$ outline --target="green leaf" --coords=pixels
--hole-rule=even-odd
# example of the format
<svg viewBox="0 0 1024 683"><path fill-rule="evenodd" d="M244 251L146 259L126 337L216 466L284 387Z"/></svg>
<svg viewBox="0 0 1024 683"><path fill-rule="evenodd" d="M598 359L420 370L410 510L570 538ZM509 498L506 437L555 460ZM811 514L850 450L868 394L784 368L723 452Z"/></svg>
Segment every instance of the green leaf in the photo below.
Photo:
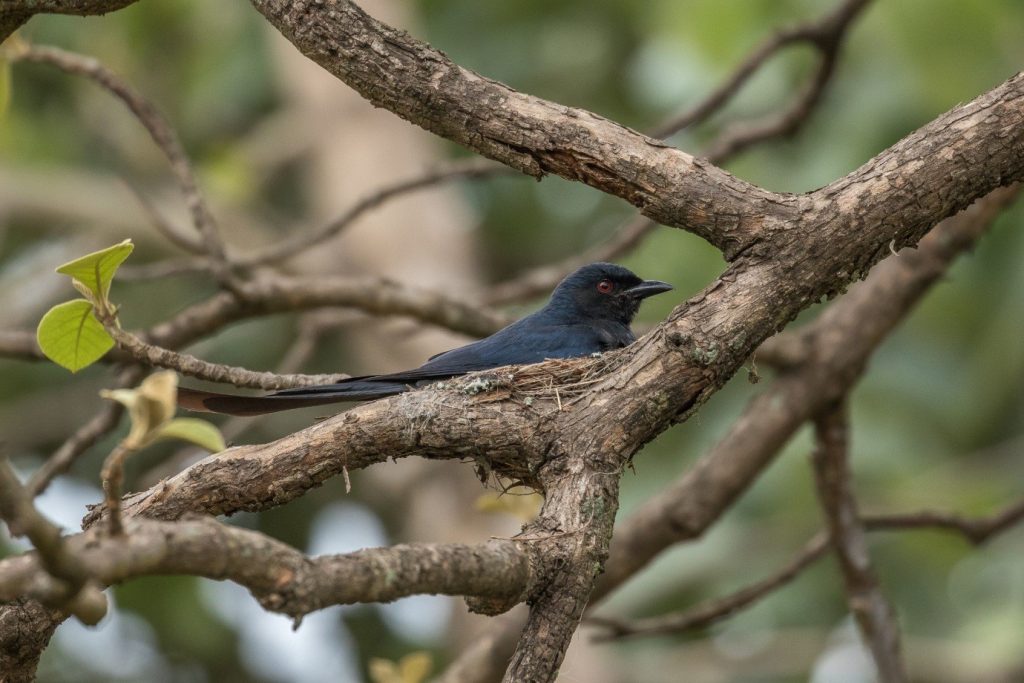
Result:
<svg viewBox="0 0 1024 683"><path fill-rule="evenodd" d="M42 318L37 329L37 340L42 351L51 360L72 372L76 372L98 360L114 346L114 341L95 317L92 304L85 299L76 299L53 307Z"/></svg>
<svg viewBox="0 0 1024 683"><path fill-rule="evenodd" d="M220 432L213 424L197 418L176 418L164 424L158 431L158 438L172 438L187 441L214 453L224 450L226 445Z"/></svg>
<svg viewBox="0 0 1024 683"><path fill-rule="evenodd" d="M122 242L102 250L91 253L62 265L56 269L58 273L68 275L86 287L97 301L106 301L110 286L117 269L133 251L134 245L129 238Z"/></svg>

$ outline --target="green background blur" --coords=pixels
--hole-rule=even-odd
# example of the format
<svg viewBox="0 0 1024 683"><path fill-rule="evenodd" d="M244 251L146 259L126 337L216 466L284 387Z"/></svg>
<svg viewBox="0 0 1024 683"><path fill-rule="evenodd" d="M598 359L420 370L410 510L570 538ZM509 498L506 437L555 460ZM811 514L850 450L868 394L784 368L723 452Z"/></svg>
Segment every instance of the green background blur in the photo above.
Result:
<svg viewBox="0 0 1024 683"><path fill-rule="evenodd" d="M853 398L853 466L862 509L869 513L934 508L986 515L1024 493L1024 209L1019 205L1006 212L976 250L961 260L879 352ZM423 0L405 5L405 26L465 66L532 94L588 109L641 131L702 98L772 28L819 15L834 0L583 0L499 2ZM22 32L27 39L96 56L158 104L176 126L213 201L279 224L304 224L308 172L299 159L261 174L242 152L260 124L288 103L274 76L277 56L268 46L272 30L246 2L147 0L103 18L35 17ZM810 191L846 174L911 131L1012 76L1024 63L1024 4L1016 0L878 0L855 22L824 100L796 137L761 145L725 165L732 173L775 191ZM211 597L210 581L179 577L138 580L114 589L119 622L101 637L67 623L45 656L41 680L108 681L321 680L265 654L318 662L325 681L363 675L368 657L398 658L412 650L429 650L439 671L453 656L441 617L407 629L377 606L327 610L317 623L323 638L293 642L283 617L260 637L243 625L261 618L243 590ZM873 534L871 547L884 588L898 609L915 680L999 680L1024 665L1024 532L1017 528L978 550L948 535L926 532ZM835 565L825 559L795 583L700 637L662 637L602 647L605 681L870 681L847 615ZM73 173L125 177L143 188L170 187L165 163L133 119L94 85L38 65L14 66L9 109L0 122L0 207L18 202L9 193ZM605 614L653 615L727 592L775 570L821 526L802 433L750 492L700 541L667 554L602 607ZM632 214L625 203L566 180L506 177L457 185L478 244L479 271L494 282L597 243ZM53 264L83 252L83 234L107 245L131 236L140 244L132 264L173 255L144 222L122 228L74 217L73 203L66 216L38 218L27 208L0 212L0 308L28 306L16 327L29 330L47 306L74 295L50 280ZM94 367L73 378L54 366L0 359L0 432L26 473L94 412L109 370ZM358 483L351 495L336 481L279 510L237 519L304 549L330 524L354 525L374 544L412 540L399 533L402 504ZM722 435L756 388L741 373L693 419L647 446L623 481L623 515L681 472ZM664 227L622 262L645 277L672 281L678 292L645 305L643 320L650 324L716 276L725 265L717 252L691 235ZM726 109L706 124L670 139L686 151L697 152L726 125L773 111L798 92L814 65L812 50L798 46L770 62ZM294 316L277 316L235 326L197 350L204 358L271 369L294 333ZM115 293L134 327L156 322L214 291L210 282L192 276L159 283L115 284ZM114 437L87 453L44 503L72 529L82 503L99 501L98 468ZM305 369L310 372L373 370L349 365L343 327ZM303 423L265 421L244 437L252 442L269 439ZM439 598L416 612L429 615L465 607ZM466 155L448 143L428 141L439 159ZM141 473L161 456L145 454L130 472Z"/></svg>

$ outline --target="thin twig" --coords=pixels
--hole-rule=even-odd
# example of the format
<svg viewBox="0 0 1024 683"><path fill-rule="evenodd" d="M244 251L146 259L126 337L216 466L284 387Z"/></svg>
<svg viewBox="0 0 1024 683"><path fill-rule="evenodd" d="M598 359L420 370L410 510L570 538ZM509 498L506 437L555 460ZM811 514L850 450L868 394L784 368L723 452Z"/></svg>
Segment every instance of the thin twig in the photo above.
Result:
<svg viewBox="0 0 1024 683"><path fill-rule="evenodd" d="M212 215L202 195L191 164L173 128L154 105L138 93L126 82L94 58L47 46L32 46L17 53L13 59L54 66L69 74L86 76L122 101L145 128L167 159L186 202L193 224L202 239L202 251L211 259L212 270L221 282L230 288L234 287L234 277L231 273L225 246L221 239ZM174 240L179 246L194 249L199 245Z"/></svg>
<svg viewBox="0 0 1024 683"><path fill-rule="evenodd" d="M823 62L834 58L850 23L871 0L848 0L817 19L778 31L752 50L728 78L700 103L680 114L673 117L654 129L650 135L663 139L683 129L705 120L722 107L736 94L755 72L773 56L785 47L800 43L809 43L819 50Z"/></svg>
<svg viewBox="0 0 1024 683"><path fill-rule="evenodd" d="M726 596L706 601L684 611L642 619L625 619L597 616L587 618L584 623L606 630L593 635L596 641L615 640L637 636L687 632L702 629L753 605L769 594L791 582L823 556L830 547L830 538L826 530L813 537L795 557L776 573ZM956 513L936 511L862 516L861 522L867 531L909 531L933 529L957 534L973 545L980 545L1024 520L1024 498L989 517L968 518Z"/></svg>
<svg viewBox="0 0 1024 683"><path fill-rule="evenodd" d="M864 528L858 517L856 500L853 492L849 467L849 443L847 409L842 403L815 418L816 445L812 456L816 485L832 540L832 545L842 572L848 605L856 620L862 637L872 653L881 683L904 683L908 678L901 654L900 632L894 610L882 593L879 582L871 565Z"/></svg>
<svg viewBox="0 0 1024 683"><path fill-rule="evenodd" d="M122 441L113 450L104 461L101 471L101 479L105 495L105 503L109 533L113 536L122 535L124 531L121 518L121 502L124 464L127 458L135 452Z"/></svg>
<svg viewBox="0 0 1024 683"><path fill-rule="evenodd" d="M78 456L84 452L117 426L123 413L123 405L113 401L105 401L96 415L71 435L33 474L28 483L27 487L32 496L37 496L45 490L54 478L67 471ZM138 383L146 373L145 369L139 366L124 368L118 375L112 388L122 388L132 386Z"/></svg>
<svg viewBox="0 0 1024 683"><path fill-rule="evenodd" d="M228 383L238 387L245 387L268 390L276 390L336 382L349 376L344 374L309 375L304 374L281 375L271 372L259 372L240 367L213 363L182 353L148 343L137 336L120 328L116 322L98 313L97 317L120 348L137 360L147 365L174 370L184 375L214 382Z"/></svg>
<svg viewBox="0 0 1024 683"><path fill-rule="evenodd" d="M824 554L830 546L830 539L827 533L822 532L813 537L795 558L775 574L724 597L707 601L685 611L640 620L625 620L606 617L588 617L585 623L608 630L593 637L595 641L616 640L635 636L683 632L707 627L744 609L751 606L769 594L792 581Z"/></svg>
<svg viewBox="0 0 1024 683"><path fill-rule="evenodd" d="M992 516L974 519L967 518L959 514L936 511L927 511L898 515L872 515L863 517L863 523L868 530L889 530L914 528L923 529L934 529L958 532L974 545L982 545L992 538L1024 520L1024 499Z"/></svg>
<svg viewBox="0 0 1024 683"><path fill-rule="evenodd" d="M341 215L317 230L307 234L298 234L262 249L239 257L236 264L249 267L268 264L281 261L318 245L336 236L366 213L395 198L453 180L486 178L516 172L508 167L485 159L474 158L467 160L457 161L425 172L420 175L388 185L359 200Z"/></svg>
<svg viewBox="0 0 1024 683"><path fill-rule="evenodd" d="M359 200L338 217L314 231L295 235L250 253L237 256L232 263L237 267L253 267L280 262L314 247L340 234L368 212L405 195L449 181L464 179L480 179L515 173L514 169L482 159L476 158L454 162L428 170L417 176L390 184ZM201 256L197 258L178 258L159 261L141 266L128 266L121 268L122 279L143 280L208 271L210 267L209 260Z"/></svg>

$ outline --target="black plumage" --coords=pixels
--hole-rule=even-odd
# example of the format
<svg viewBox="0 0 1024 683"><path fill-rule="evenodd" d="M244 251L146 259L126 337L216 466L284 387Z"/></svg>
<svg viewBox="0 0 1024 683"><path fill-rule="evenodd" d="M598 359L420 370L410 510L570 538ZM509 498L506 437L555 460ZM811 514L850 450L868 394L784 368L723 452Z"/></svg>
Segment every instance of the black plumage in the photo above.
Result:
<svg viewBox="0 0 1024 683"><path fill-rule="evenodd" d="M636 340L629 326L644 298L673 289L671 285L658 281L644 281L626 268L608 263L594 263L582 267L565 278L557 287L545 307L483 339L434 356L418 368L390 374L355 377L331 384L294 389L256 397L236 396L180 388L178 403L188 409L242 415L255 415L289 409L347 401L371 400L396 394L425 383L501 366L529 364L549 359L581 357L626 346Z"/></svg>

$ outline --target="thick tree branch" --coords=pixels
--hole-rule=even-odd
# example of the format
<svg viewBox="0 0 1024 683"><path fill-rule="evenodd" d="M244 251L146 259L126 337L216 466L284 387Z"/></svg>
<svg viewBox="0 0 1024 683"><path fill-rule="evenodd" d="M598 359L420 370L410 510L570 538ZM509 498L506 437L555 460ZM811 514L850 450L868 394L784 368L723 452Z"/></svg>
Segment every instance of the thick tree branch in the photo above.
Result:
<svg viewBox="0 0 1024 683"><path fill-rule="evenodd" d="M258 511L284 504L346 470L353 471L388 460L413 456L473 461L512 479L536 482L536 469L541 459L522 440L522 434L538 430L548 411L521 401L495 401L495 396L480 389L491 386L496 394L508 397L508 375L499 371L452 381L362 405L269 444L234 447L203 460L145 492L126 497L124 515L174 520L192 512L227 514L243 510ZM101 516L96 509L85 519L88 527ZM479 435L487 435L486 450L477 444ZM526 366L518 374L539 366ZM551 381L547 374L537 382Z"/></svg>
<svg viewBox="0 0 1024 683"><path fill-rule="evenodd" d="M815 419L816 443L812 458L817 490L825 515L832 543L844 581L848 605L856 620L862 637L872 653L881 683L902 683L908 680L901 653L900 633L894 610L883 594L871 563L864 529L858 518L856 499L853 492L849 462L848 412L844 404L837 404Z"/></svg>
<svg viewBox="0 0 1024 683"><path fill-rule="evenodd" d="M752 51L732 74L714 91L698 104L648 133L651 137L662 139L684 128L704 120L727 103L753 74L781 49L794 43L808 42L821 52L819 68L796 102L783 113L766 118L763 122L746 123L739 128L731 127L710 143L700 156L718 165L756 143L781 135L791 135L805 123L818 103L831 76L841 47L853 21L871 0L847 0L819 19L780 31ZM493 305L514 302L540 295L550 290L566 275L582 265L596 261L612 261L633 249L657 227L657 223L638 214L616 229L609 240L559 262L536 267L491 289L484 298L484 302Z"/></svg>
<svg viewBox="0 0 1024 683"><path fill-rule="evenodd" d="M172 523L138 519L126 521L126 535L113 539L95 531L64 538L65 549L82 570L104 586L145 575L185 574L221 580L228 579L247 587L265 608L297 618L332 605L365 602L387 602L410 595L425 593L482 597L513 605L527 592L533 580L528 553L512 540L492 540L480 545L412 544L362 550L347 554L310 557L259 532L221 524L210 518L189 518ZM24 594L59 596L61 588L42 570L41 556L33 553L0 560L0 600L12 600Z"/></svg>
<svg viewBox="0 0 1024 683"><path fill-rule="evenodd" d="M442 53L400 31L378 22L352 3L344 1L322 6L271 0L254 0L253 4L298 49L371 101L426 129L535 177L550 173L577 180L627 200L657 222L690 229L721 249L730 258L741 252L759 230L766 215L793 217L787 198L761 190L672 147L583 110L571 108L523 94L454 64Z"/></svg>
<svg viewBox="0 0 1024 683"><path fill-rule="evenodd" d="M739 495L747 489L800 426L828 404L848 392L861 375L868 358L959 254L972 246L1001 210L1017 196L1017 187L996 191L959 215L940 224L913 250L906 250L875 268L865 282L857 285L806 328L786 335L786 345L798 347L799 365L753 399L725 437L679 480L662 491L617 526L606 571L597 585L595 599L615 588L669 545L699 537Z"/></svg>
<svg viewBox="0 0 1024 683"><path fill-rule="evenodd" d="M91 15L102 14L120 9L134 3L137 0L6 0L0 8L0 43L37 13L51 13L81 15Z"/></svg>

